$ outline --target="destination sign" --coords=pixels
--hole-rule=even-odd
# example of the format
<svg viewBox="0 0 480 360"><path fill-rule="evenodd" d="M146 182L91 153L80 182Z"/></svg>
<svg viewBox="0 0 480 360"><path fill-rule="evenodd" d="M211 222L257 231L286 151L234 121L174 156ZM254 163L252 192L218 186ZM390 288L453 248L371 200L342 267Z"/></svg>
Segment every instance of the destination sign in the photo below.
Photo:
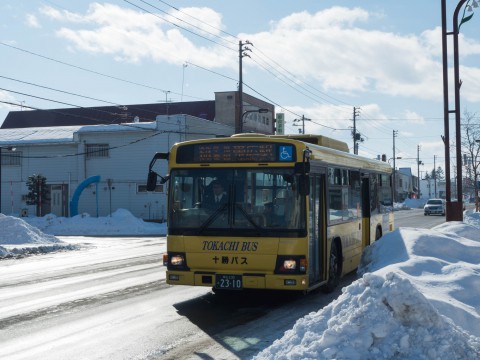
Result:
<svg viewBox="0 0 480 360"><path fill-rule="evenodd" d="M177 163L217 163L240 162L255 162L259 163L274 162L288 162L295 161L295 157L294 146L290 144L283 144L264 142L213 142L208 143L185 145L178 148L177 153Z"/></svg>

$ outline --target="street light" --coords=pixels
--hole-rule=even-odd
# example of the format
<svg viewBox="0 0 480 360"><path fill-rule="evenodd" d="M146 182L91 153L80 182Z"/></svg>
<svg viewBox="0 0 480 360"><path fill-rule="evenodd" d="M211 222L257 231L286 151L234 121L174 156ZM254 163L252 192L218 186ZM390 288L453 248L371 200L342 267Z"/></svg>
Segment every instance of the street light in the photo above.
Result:
<svg viewBox="0 0 480 360"><path fill-rule="evenodd" d="M2 171L1 173L2 167L2 149L5 149L9 151L15 151L15 148L11 146L3 147L0 146L0 213L2 213L2 196L1 198L2 192Z"/></svg>
<svg viewBox="0 0 480 360"><path fill-rule="evenodd" d="M465 16L466 11L473 11L472 6L477 8L478 4L475 0L460 0L455 8L453 18L453 31L447 33L446 8L446 0L442 0L441 4L442 22L442 51L443 73L444 111L444 134L445 160L446 190L446 221L463 221L463 212L462 171L461 148L460 98L460 87L462 83L459 76L459 51L458 38L460 26L471 19L473 15ZM449 121L449 113L455 113L456 147L457 177L457 201L453 204L451 200L450 158ZM454 75L454 84L455 110L449 110L448 93L448 70L447 47L447 35L453 35ZM458 17L460 10L466 2L466 5L459 25Z"/></svg>
<svg viewBox="0 0 480 360"><path fill-rule="evenodd" d="M393 157L389 159L388 158L388 162L390 166L390 161L394 159L399 160L397 159L402 159L402 157L397 157L393 158Z"/></svg>
<svg viewBox="0 0 480 360"><path fill-rule="evenodd" d="M260 109L251 110L247 110L243 112L241 119L241 123L240 132L243 132L243 125L245 122L245 120L244 120L247 114L248 115L250 113L268 113L270 110L266 108L258 108Z"/></svg>

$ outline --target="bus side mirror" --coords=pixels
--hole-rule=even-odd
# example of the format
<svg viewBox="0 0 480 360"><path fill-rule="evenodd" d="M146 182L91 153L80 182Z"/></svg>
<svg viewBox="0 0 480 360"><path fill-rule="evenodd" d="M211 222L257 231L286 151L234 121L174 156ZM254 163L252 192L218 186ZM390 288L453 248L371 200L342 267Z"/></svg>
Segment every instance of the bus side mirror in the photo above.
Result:
<svg viewBox="0 0 480 360"><path fill-rule="evenodd" d="M157 183L157 173L153 172L155 171L150 170L148 174L147 181L147 187L146 185L147 191L154 191L156 187Z"/></svg>
<svg viewBox="0 0 480 360"><path fill-rule="evenodd" d="M294 170L296 174L305 174L310 172L310 163L308 162L297 162L296 164L295 162Z"/></svg>
<svg viewBox="0 0 480 360"><path fill-rule="evenodd" d="M299 176L299 191L300 195L304 196L309 195L310 191L310 185L309 176L303 174Z"/></svg>

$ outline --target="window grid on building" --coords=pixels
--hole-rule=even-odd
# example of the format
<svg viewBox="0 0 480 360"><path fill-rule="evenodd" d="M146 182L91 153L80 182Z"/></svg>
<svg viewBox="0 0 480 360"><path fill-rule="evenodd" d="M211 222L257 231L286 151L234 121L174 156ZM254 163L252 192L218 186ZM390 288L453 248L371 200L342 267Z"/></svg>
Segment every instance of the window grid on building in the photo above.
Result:
<svg viewBox="0 0 480 360"><path fill-rule="evenodd" d="M89 159L96 158L109 157L109 145L107 144L86 144L85 147L86 158Z"/></svg>
<svg viewBox="0 0 480 360"><path fill-rule="evenodd" d="M2 150L1 155L1 165L7 165L5 166L12 165L21 165L22 163L22 151L10 151Z"/></svg>

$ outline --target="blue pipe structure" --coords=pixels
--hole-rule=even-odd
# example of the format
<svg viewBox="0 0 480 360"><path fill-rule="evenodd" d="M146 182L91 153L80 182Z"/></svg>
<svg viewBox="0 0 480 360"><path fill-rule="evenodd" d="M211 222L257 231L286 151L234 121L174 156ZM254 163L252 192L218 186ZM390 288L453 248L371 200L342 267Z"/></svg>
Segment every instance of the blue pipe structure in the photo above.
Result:
<svg viewBox="0 0 480 360"><path fill-rule="evenodd" d="M78 215L78 204L80 196L84 189L90 185L90 184L95 183L97 184L96 198L97 200L97 217L98 215L98 184L101 178L98 174L97 176L92 176L86 179L78 185L77 189L75 190L74 194L70 203L70 216L72 217Z"/></svg>

